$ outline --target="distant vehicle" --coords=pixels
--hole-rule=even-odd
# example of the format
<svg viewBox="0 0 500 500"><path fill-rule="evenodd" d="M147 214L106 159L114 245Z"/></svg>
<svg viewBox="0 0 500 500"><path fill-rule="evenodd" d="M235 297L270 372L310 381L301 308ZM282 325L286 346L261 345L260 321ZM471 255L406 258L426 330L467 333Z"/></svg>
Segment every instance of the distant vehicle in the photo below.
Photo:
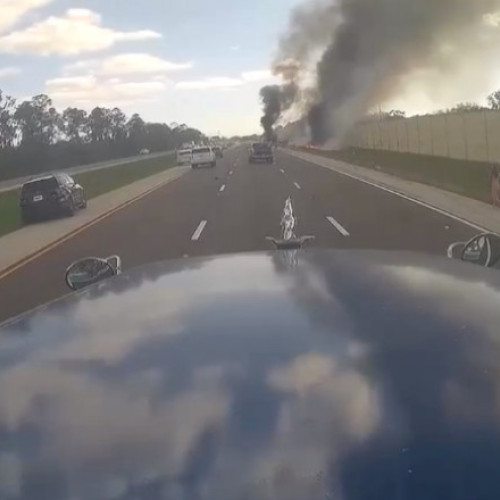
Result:
<svg viewBox="0 0 500 500"><path fill-rule="evenodd" d="M181 149L177 151L177 164L180 165L190 165L191 163L192 151L189 147L185 149Z"/></svg>
<svg viewBox="0 0 500 500"><path fill-rule="evenodd" d="M148 155L150 154L150 150L148 149L141 149L139 154L142 155Z"/></svg>
<svg viewBox="0 0 500 500"><path fill-rule="evenodd" d="M216 146L212 148L215 154L216 158L223 158L223 150L221 146Z"/></svg>
<svg viewBox="0 0 500 500"><path fill-rule="evenodd" d="M27 224L41 218L56 214L74 215L77 209L86 207L87 203L84 190L82 186L76 183L72 177L63 173L37 178L26 183L22 186L19 203L21 212L21 216L23 223Z"/></svg>
<svg viewBox="0 0 500 500"><path fill-rule="evenodd" d="M193 169L206 165L212 167L216 167L216 156L214 152L211 147L207 146L203 146L192 149L192 154L191 165Z"/></svg>
<svg viewBox="0 0 500 500"><path fill-rule="evenodd" d="M270 163L274 163L274 154L273 149L271 144L264 142L258 143L252 143L250 149L249 162L252 163L261 162Z"/></svg>

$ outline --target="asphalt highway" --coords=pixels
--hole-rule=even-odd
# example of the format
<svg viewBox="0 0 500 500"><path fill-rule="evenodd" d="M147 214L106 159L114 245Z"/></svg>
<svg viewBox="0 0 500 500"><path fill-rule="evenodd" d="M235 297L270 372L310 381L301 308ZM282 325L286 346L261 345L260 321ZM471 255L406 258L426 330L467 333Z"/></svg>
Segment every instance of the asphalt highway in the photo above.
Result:
<svg viewBox="0 0 500 500"><path fill-rule="evenodd" d="M280 236L280 223L286 198L291 195L298 222L297 234L316 236L313 246L331 248L360 248L413 251L445 255L448 244L472 237L478 231L453 219L382 190L281 152L277 153L276 164L249 164L246 146L228 151L215 168L198 169L159 189L82 232L4 278L0 282L0 322L68 293L64 280L64 271L70 263L85 256L107 256L115 253L121 256L124 270L160 260L249 251L267 250L272 248L266 236Z"/></svg>

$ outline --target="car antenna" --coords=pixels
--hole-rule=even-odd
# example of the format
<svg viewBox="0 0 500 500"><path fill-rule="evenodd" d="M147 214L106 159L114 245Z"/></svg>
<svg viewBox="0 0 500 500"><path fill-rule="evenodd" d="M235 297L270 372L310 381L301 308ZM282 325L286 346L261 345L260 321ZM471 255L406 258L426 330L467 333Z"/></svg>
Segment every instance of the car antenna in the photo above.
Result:
<svg viewBox="0 0 500 500"><path fill-rule="evenodd" d="M296 233L297 219L294 215L291 195L286 200L281 222L282 232L282 236L279 240L273 237L267 237L266 239L273 242L277 249L282 250L291 250L300 249L307 242L314 240L314 236L305 236L297 237Z"/></svg>

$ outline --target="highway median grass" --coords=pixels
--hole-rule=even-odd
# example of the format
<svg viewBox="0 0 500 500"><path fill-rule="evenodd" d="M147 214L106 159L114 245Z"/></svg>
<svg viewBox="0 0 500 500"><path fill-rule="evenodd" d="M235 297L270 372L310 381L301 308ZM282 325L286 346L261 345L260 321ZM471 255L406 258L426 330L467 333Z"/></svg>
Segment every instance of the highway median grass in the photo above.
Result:
<svg viewBox="0 0 500 500"><path fill-rule="evenodd" d="M174 155L141 160L137 162L81 173L74 176L75 181L83 186L88 200L155 174L159 173L172 167L176 164ZM20 189L13 190L0 193L0 236L7 234L22 227L19 206L19 199Z"/></svg>
<svg viewBox="0 0 500 500"><path fill-rule="evenodd" d="M402 153L380 150L373 150L352 148L334 151L300 148L300 150L376 170L409 180L429 185L488 203L490 203L490 177L494 164L483 162L459 160L441 157Z"/></svg>

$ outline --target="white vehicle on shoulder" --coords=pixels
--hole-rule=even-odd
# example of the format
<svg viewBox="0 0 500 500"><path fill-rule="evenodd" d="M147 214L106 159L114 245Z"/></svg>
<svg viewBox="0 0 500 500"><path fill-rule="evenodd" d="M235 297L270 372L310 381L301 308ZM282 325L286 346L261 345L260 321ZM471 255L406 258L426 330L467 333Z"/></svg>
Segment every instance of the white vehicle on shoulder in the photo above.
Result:
<svg viewBox="0 0 500 500"><path fill-rule="evenodd" d="M180 165L190 165L191 163L192 154L192 150L190 149L179 149L177 152L177 164Z"/></svg>
<svg viewBox="0 0 500 500"><path fill-rule="evenodd" d="M206 165L206 166L215 167L216 165L216 158L215 153L210 146L201 146L193 148L192 152L191 165L193 169Z"/></svg>

